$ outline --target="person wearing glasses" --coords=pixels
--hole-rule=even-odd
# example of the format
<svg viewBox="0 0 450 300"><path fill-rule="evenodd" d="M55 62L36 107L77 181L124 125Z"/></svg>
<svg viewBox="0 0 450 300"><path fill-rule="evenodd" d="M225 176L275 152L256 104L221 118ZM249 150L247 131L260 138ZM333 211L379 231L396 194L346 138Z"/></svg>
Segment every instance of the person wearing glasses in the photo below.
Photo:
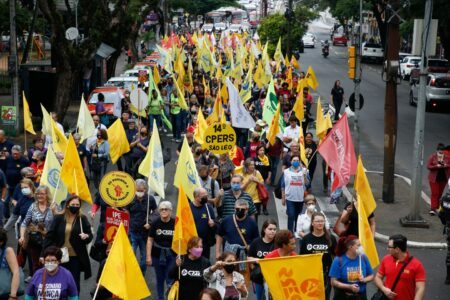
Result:
<svg viewBox="0 0 450 300"><path fill-rule="evenodd" d="M170 268L174 263L175 259L175 254L171 249L175 224L175 219L171 217L172 209L172 204L168 201L163 201L159 203L158 209L160 216L160 218L154 221L150 229L147 241L147 249L146 262L147 266L153 266L155 270L157 287L157 300L164 300L165 282L169 287L172 282L167 275Z"/></svg>
<svg viewBox="0 0 450 300"><path fill-rule="evenodd" d="M43 254L44 260L44 267L36 271L27 287L25 294L25 300L43 299L52 300L61 300L59 299L75 300L79 300L78 292L75 281L69 271L60 265L62 256L62 252L58 247L50 246L44 250Z"/></svg>
<svg viewBox="0 0 450 300"><path fill-rule="evenodd" d="M381 262L374 281L379 290L389 299L423 300L425 293L425 287L426 277L425 270L421 262L416 258L411 256L407 248L407 239L405 236L398 234L389 237L387 249L388 253ZM399 280L394 288L393 287L394 282L401 271L404 273L400 275L401 280Z"/></svg>

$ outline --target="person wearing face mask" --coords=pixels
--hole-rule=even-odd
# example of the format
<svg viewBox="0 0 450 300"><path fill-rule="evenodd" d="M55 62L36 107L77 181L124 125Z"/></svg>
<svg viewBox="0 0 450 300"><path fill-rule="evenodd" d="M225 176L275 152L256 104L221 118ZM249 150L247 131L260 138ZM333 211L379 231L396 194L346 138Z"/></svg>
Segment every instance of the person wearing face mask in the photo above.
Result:
<svg viewBox="0 0 450 300"><path fill-rule="evenodd" d="M310 228L310 232L303 237L300 249L300 255L310 254L323 253L322 260L325 288L326 299L328 300L330 296L331 288L329 279L328 274L333 258L335 254L336 240L326 227L326 219L325 215L321 212L314 212L311 217Z"/></svg>
<svg viewBox="0 0 450 300"><path fill-rule="evenodd" d="M234 300L247 299L248 295L245 279L242 274L236 271L236 255L232 252L224 252L218 259L218 261L212 266L206 269L203 274L206 281L209 282L209 286L219 292L222 300Z"/></svg>
<svg viewBox="0 0 450 300"><path fill-rule="evenodd" d="M210 169L211 168L207 165L202 165L198 167L198 172L200 179L200 183L203 188L207 191L208 201L208 203L214 205L217 203L219 196L220 191L220 187L218 181L214 179L209 175Z"/></svg>
<svg viewBox="0 0 450 300"><path fill-rule="evenodd" d="M38 270L33 276L25 291L25 300L43 299L50 300L77 300L79 299L77 287L74 279L71 273L65 267L61 266L62 252L57 246L50 246L43 251L44 267Z"/></svg>
<svg viewBox="0 0 450 300"><path fill-rule="evenodd" d="M140 128L138 136L136 134L134 141L130 143L131 152L130 156L131 162L131 172L133 177L136 178L138 174L138 168L141 162L146 155L149 143L148 131L147 127L144 126Z"/></svg>
<svg viewBox="0 0 450 300"><path fill-rule="evenodd" d="M205 188L199 187L194 190L194 200L190 202L190 206L195 223L197 228L197 232L198 236L202 239L203 243L203 249L202 256L209 260L210 256L210 247L215 244L215 239L216 227L214 221L215 217L215 213L212 205L208 204L208 194Z"/></svg>
<svg viewBox="0 0 450 300"><path fill-rule="evenodd" d="M88 255L87 246L93 238L90 224L87 217L80 212L81 200L77 195L73 195L66 200L64 210L59 214L55 215L52 223L43 243L43 250L50 246L55 246L61 248L68 260L61 264L72 274L75 281L78 292L80 291L80 273L84 271L84 279L86 280L92 276L91 269L90 260Z"/></svg>
<svg viewBox="0 0 450 300"><path fill-rule="evenodd" d="M334 300L356 299L355 298L364 300L367 299L366 292L366 285L374 279L374 272L357 236L349 235L350 236L340 238L336 248L336 256L333 260L329 273L329 277L331 278L331 284L334 289Z"/></svg>
<svg viewBox="0 0 450 300"><path fill-rule="evenodd" d="M198 299L201 290L207 286L206 282L203 276L203 272L211 265L208 259L202 256L203 248L202 239L195 236L190 238L187 244L187 254L176 258L176 263L169 272L169 277L175 280L179 280L179 284L178 299Z"/></svg>
<svg viewBox="0 0 450 300"><path fill-rule="evenodd" d="M136 187L136 194L133 201L125 207L125 210L129 212L130 216L130 225L128 233L131 245L136 256L138 259L137 253L139 248L140 256L139 264L144 277L146 270L146 244L149 228L150 230L151 217L157 209L155 198L151 195L147 194L148 187L146 181L142 179L138 179L135 181Z"/></svg>
<svg viewBox="0 0 450 300"><path fill-rule="evenodd" d="M309 233L310 233L311 219L312 216L316 211L317 200L313 194L308 194L305 198L305 202L306 208L305 212L298 216L296 230L297 228L296 235L297 237L302 239L303 237ZM323 214L325 218L325 229L329 231L330 225L328 221L328 220L324 214Z"/></svg>
<svg viewBox="0 0 450 300"><path fill-rule="evenodd" d="M90 169L92 174L94 186L98 189L101 180L106 171L107 165L109 159L110 145L108 141L108 136L106 130L100 129L97 134L97 142L92 145L90 150L91 156L91 160Z"/></svg>
<svg viewBox="0 0 450 300"><path fill-rule="evenodd" d="M234 174L231 179L231 184L230 182L231 190L225 191L223 196L219 205L218 212L220 212L220 217L224 218L228 216L232 216L235 212L235 203L239 200L243 200L247 202L249 208L248 215L253 218L257 211L252 199L249 194L242 190L242 185L243 179L242 175L238 174Z"/></svg>
<svg viewBox="0 0 450 300"><path fill-rule="evenodd" d="M286 206L286 210L288 218L288 222L287 226L290 231L295 232L296 228L297 219L303 208L304 200L305 187L308 183L307 173L307 169L301 165L299 155L291 155L291 166L283 171L283 176L281 180L282 198L282 205Z"/></svg>
<svg viewBox="0 0 450 300"><path fill-rule="evenodd" d="M42 175L45 163L45 154L39 150L36 150L33 154L31 161L32 161L31 165L29 166L34 170L35 176L35 182L38 183L40 182L41 175Z"/></svg>
<svg viewBox="0 0 450 300"><path fill-rule="evenodd" d="M23 221L28 210L31 205L35 200L34 198L35 190L36 189L33 181L27 178L23 178L20 183L21 195L15 205L12 216L8 220L4 227L7 231L13 227L16 222L20 217Z"/></svg>
<svg viewBox="0 0 450 300"><path fill-rule="evenodd" d="M247 201L241 199L236 201L235 206L235 213L231 216L225 217L218 227L216 237L216 258L220 257L220 250L234 252L241 262L242 261L246 260L247 254L249 249L249 245L257 238L259 237L258 226L254 219L248 216L248 212L249 206ZM239 264L237 269L246 279L246 283L250 282L249 274L250 275L248 264Z"/></svg>
<svg viewBox="0 0 450 300"><path fill-rule="evenodd" d="M257 156L257 149L262 143L260 139L260 135L258 133L254 132L255 133L252 133L251 139L248 144L248 146L246 149L245 157L248 158L248 157L253 158Z"/></svg>

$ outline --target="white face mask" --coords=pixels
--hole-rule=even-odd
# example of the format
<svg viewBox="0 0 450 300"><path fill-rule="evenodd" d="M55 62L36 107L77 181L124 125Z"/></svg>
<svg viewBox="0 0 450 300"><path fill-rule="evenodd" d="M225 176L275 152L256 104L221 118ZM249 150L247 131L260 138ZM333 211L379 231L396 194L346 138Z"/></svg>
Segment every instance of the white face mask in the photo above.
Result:
<svg viewBox="0 0 450 300"><path fill-rule="evenodd" d="M21 191L23 195L29 195L31 194L31 190L28 186L27 188L22 188Z"/></svg>
<svg viewBox="0 0 450 300"><path fill-rule="evenodd" d="M361 246L359 246L356 251L356 254L359 256L364 254L364 248Z"/></svg>
<svg viewBox="0 0 450 300"><path fill-rule="evenodd" d="M58 264L53 262L47 262L49 263L45 263L45 267L48 272L51 272L55 270L58 266Z"/></svg>
<svg viewBox="0 0 450 300"><path fill-rule="evenodd" d="M308 205L307 208L308 211L311 212L315 211L315 205Z"/></svg>
<svg viewBox="0 0 450 300"><path fill-rule="evenodd" d="M136 192L136 196L139 198L142 198L143 197L145 193L143 192Z"/></svg>

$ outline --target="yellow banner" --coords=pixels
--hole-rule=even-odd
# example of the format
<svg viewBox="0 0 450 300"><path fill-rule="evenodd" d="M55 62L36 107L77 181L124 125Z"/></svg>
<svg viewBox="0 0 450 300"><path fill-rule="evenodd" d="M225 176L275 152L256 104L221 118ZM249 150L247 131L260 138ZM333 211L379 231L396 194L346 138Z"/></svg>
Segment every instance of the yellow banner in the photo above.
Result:
<svg viewBox="0 0 450 300"><path fill-rule="evenodd" d="M269 287L270 292L274 300L318 300L325 299L325 291L323 278L322 259L322 254L313 254L309 255L293 256L270 259L264 259L259 261L263 275Z"/></svg>

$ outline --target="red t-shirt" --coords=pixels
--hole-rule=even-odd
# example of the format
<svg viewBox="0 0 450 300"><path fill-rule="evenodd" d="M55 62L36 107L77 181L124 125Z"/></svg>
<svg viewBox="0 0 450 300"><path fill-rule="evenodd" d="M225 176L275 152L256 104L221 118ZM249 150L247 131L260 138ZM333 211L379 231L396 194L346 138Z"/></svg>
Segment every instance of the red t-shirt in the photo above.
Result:
<svg viewBox="0 0 450 300"><path fill-rule="evenodd" d="M242 149L240 147L236 146L236 152L234 156L235 157L231 157L231 152L233 151L230 151L230 158L235 166L240 166L242 161L245 159Z"/></svg>
<svg viewBox="0 0 450 300"><path fill-rule="evenodd" d="M264 257L265 259L268 258L277 258L281 257L278 249L276 249L274 250L269 253ZM295 256L298 255L294 252L293 252L289 255L291 256Z"/></svg>
<svg viewBox="0 0 450 300"><path fill-rule="evenodd" d="M416 286L416 282L425 282L426 278L425 270L421 262L417 259L413 258L411 262L407 265L398 282L396 286L394 291L398 296L395 297L394 300L410 300L414 299L415 295ZM384 283L387 288L391 288L398 273L402 267L405 261L407 261L410 256L408 251L407 255L404 261L398 262L393 256L389 255L385 256L382 261L378 270L378 273L385 277L385 283Z"/></svg>

